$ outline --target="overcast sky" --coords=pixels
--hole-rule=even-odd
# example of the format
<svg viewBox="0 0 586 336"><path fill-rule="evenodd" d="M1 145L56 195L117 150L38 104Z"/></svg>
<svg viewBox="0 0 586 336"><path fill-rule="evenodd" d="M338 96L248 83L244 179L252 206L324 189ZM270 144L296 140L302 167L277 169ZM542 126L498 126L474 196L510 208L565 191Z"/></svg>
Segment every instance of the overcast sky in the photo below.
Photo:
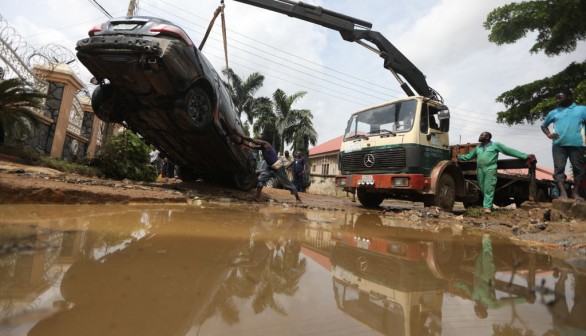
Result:
<svg viewBox="0 0 586 336"><path fill-rule="evenodd" d="M505 109L494 100L501 93L516 86L556 74L573 61L583 61L586 47L582 42L574 53L551 58L540 54L530 54L529 50L534 41L533 35L511 45L497 46L488 42L488 32L482 26L487 14L494 8L510 2L501 0L419 0L401 1L379 0L304 0L328 9L371 22L374 30L380 32L417 66L426 76L429 85L440 93L451 110L450 144L476 142L481 131L491 131L493 140L537 156L540 165L552 168L551 143L541 132L538 124L508 126L496 123L496 113ZM265 84L259 95L270 96L278 87L289 94L299 91L308 91L307 95L293 108L309 108L314 116L314 126L319 135L318 145L342 134L350 113L363 108L405 96L391 73L383 67L382 58L358 44L344 41L337 32L310 23L230 0L225 0L229 64L240 77L245 78L251 73L260 71L265 77ZM106 21L107 17L88 0L22 0L4 2L0 12L4 20L18 32L28 45L38 48L48 44L59 44L74 51L76 41L85 37L89 28ZM140 14L161 17L177 24L185 29L198 46L219 1L206 0L138 0ZM225 66L220 23L218 19L203 52L219 72ZM113 17L126 15L128 1L97 0ZM80 79L88 84L91 74L79 64Z"/></svg>

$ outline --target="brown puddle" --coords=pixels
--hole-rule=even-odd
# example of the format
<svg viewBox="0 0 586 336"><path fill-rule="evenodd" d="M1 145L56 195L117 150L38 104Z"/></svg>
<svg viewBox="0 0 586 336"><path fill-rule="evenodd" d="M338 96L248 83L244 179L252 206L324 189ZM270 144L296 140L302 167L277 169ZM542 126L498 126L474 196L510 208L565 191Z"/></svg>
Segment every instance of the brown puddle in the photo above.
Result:
<svg viewBox="0 0 586 336"><path fill-rule="evenodd" d="M252 335L267 334L290 335L318 334L337 335L573 335L586 334L586 260L558 260L525 247L515 246L512 242L447 230L436 232L413 229L391 217L310 210L277 206L250 206L227 202L187 205L66 205L21 205L0 206L0 335Z"/></svg>

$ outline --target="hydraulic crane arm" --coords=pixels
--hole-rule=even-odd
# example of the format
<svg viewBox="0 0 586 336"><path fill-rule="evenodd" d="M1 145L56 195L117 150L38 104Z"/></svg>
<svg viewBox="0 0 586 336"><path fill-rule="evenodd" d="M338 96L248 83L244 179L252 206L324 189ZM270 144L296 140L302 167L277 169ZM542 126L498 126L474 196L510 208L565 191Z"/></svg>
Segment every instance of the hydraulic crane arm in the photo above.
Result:
<svg viewBox="0 0 586 336"><path fill-rule="evenodd" d="M234 0L236 1L262 8L314 23L339 32L344 40L357 43L376 53L384 59L384 67L393 73L405 93L409 96L414 96L413 89L419 95L440 101L442 100L438 93L429 87L422 72L391 43L381 33L370 30L372 23L325 9L321 7L289 0ZM399 75L403 77L407 83L403 81Z"/></svg>

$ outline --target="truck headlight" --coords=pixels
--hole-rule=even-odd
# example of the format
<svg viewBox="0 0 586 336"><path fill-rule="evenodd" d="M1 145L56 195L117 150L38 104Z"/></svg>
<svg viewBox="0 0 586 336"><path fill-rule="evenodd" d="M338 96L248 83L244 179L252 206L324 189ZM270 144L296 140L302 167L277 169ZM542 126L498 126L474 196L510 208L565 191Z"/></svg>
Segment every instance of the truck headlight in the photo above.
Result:
<svg viewBox="0 0 586 336"><path fill-rule="evenodd" d="M393 187L409 187L410 183L410 181L409 177L394 177L393 180Z"/></svg>

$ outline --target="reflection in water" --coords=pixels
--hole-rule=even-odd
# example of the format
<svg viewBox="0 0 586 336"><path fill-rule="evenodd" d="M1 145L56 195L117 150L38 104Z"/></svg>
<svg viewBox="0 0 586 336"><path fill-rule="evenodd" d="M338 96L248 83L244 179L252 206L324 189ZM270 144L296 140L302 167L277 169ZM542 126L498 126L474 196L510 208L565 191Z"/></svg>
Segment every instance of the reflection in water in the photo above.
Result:
<svg viewBox="0 0 586 336"><path fill-rule="evenodd" d="M225 334L256 335L264 333L305 334L310 333L412 335L467 335L471 333L493 335L560 335L585 334L586 273L583 260L573 261L558 260L493 237L462 234L454 236L450 230L431 232L413 229L391 217L270 207L251 209L233 204L209 204L205 207L173 206L0 206L0 335L186 335Z"/></svg>
<svg viewBox="0 0 586 336"><path fill-rule="evenodd" d="M477 316L483 319L488 317L488 309L497 309L505 306L509 306L515 303L524 303L529 299L525 296L519 296L515 297L511 296L497 299L496 294L496 270L491 239L489 234L484 234L482 240L482 249L475 259L475 265L473 273L473 282L471 287L465 281L456 281L454 287L462 290L469 298L475 302L474 309ZM527 292L527 297L534 293Z"/></svg>

